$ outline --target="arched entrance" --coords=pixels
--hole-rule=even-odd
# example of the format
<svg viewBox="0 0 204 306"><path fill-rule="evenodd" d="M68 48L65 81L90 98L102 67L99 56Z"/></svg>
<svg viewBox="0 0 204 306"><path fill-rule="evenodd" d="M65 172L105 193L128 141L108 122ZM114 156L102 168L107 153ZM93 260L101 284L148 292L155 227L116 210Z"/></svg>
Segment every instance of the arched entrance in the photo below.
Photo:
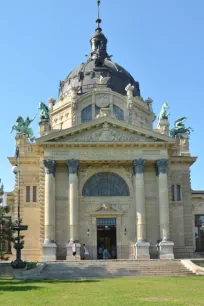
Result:
<svg viewBox="0 0 204 306"><path fill-rule="evenodd" d="M123 213L115 208L114 205L108 204L109 205L103 204L97 209L89 214L95 217L94 223L96 224L96 251L95 258L100 259L106 259L107 257L110 259L114 259L118 258L118 252L119 244L121 233L121 217ZM94 175L88 179L83 188L82 195L88 197L106 197L110 197L109 203L111 203L112 199L111 197L126 197L130 195L129 187L123 178L116 174L111 172L102 172ZM105 249L108 252L104 252Z"/></svg>

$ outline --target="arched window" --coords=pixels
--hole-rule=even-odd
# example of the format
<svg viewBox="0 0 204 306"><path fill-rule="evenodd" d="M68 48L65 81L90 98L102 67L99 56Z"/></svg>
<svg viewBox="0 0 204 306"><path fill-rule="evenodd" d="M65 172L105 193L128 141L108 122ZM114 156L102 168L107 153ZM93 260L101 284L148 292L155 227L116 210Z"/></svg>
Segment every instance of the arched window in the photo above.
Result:
<svg viewBox="0 0 204 306"><path fill-rule="evenodd" d="M81 111L81 123L90 121L91 119L92 121L92 105L90 105L86 107Z"/></svg>
<svg viewBox="0 0 204 306"><path fill-rule="evenodd" d="M102 172L94 175L88 179L83 188L82 195L85 196L128 196L130 195L128 186L124 179L118 175L110 172Z"/></svg>
<svg viewBox="0 0 204 306"><path fill-rule="evenodd" d="M95 116L98 117L96 116L100 114L100 110L101 108L97 106L95 106Z"/></svg>
<svg viewBox="0 0 204 306"><path fill-rule="evenodd" d="M116 119L120 120L124 120L124 113L122 109L115 105L113 105L113 111L114 115L116 118Z"/></svg>

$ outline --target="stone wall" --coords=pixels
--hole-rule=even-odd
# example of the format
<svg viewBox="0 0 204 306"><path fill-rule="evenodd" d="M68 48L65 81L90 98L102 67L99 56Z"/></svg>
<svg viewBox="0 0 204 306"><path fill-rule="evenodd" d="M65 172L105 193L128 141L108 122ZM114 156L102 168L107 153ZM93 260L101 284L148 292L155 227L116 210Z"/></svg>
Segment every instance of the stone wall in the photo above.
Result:
<svg viewBox="0 0 204 306"><path fill-rule="evenodd" d="M174 250L176 258L188 258L193 256L194 251L193 234L192 207L191 181L190 178L190 169L188 164L174 164L170 166L169 177L169 188L170 210L171 237L174 242ZM181 201L172 201L171 196L171 184L177 185L175 184L181 185Z"/></svg>

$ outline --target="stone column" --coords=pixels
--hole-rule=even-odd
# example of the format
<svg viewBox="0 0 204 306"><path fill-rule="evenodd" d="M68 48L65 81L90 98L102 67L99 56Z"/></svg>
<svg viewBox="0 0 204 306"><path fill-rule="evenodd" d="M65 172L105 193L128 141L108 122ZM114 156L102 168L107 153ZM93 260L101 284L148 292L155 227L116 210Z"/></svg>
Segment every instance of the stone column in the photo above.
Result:
<svg viewBox="0 0 204 306"><path fill-rule="evenodd" d="M145 199L144 178L144 166L146 161L143 159L137 159L133 161L133 167L134 181L135 189L136 211L136 225L137 237L135 247L136 251L135 255L137 259L148 259L150 258L149 253L149 248L150 244L146 241L146 224L145 203Z"/></svg>
<svg viewBox="0 0 204 306"><path fill-rule="evenodd" d="M78 221L79 223L78 216L78 174L79 162L80 161L72 159L74 160L69 160L68 159L67 164L69 175L69 194L68 198L69 202L69 241L67 245L67 260L72 259L72 242L75 241L77 242L77 255L79 258L80 254L80 250L79 237L78 228L79 226Z"/></svg>
<svg viewBox="0 0 204 306"><path fill-rule="evenodd" d="M167 173L168 167L168 159L161 159L156 161L157 173L158 177L159 197L159 201L160 223L160 237L161 241L159 244L159 255L160 259L173 259L174 257L173 249L174 245L170 238L169 217L169 208L168 187Z"/></svg>
<svg viewBox="0 0 204 306"><path fill-rule="evenodd" d="M43 260L45 261L49 261L56 260L56 246L57 248L55 241L55 179L56 165L56 161L47 159L43 161L45 168L45 196L44 217L44 233L43 254Z"/></svg>

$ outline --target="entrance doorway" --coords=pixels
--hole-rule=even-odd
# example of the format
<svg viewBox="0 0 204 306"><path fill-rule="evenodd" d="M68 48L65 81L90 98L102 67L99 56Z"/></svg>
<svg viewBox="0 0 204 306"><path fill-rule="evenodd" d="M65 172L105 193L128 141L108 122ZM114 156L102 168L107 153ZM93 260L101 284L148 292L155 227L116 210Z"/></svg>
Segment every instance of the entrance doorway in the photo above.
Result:
<svg viewBox="0 0 204 306"><path fill-rule="evenodd" d="M117 253L116 234L116 218L97 218L97 259L103 259L103 251L105 248L108 252L108 255L109 259L116 259L117 257Z"/></svg>
<svg viewBox="0 0 204 306"><path fill-rule="evenodd" d="M201 252L204 251L204 215L195 215L195 234L196 250L197 252Z"/></svg>

